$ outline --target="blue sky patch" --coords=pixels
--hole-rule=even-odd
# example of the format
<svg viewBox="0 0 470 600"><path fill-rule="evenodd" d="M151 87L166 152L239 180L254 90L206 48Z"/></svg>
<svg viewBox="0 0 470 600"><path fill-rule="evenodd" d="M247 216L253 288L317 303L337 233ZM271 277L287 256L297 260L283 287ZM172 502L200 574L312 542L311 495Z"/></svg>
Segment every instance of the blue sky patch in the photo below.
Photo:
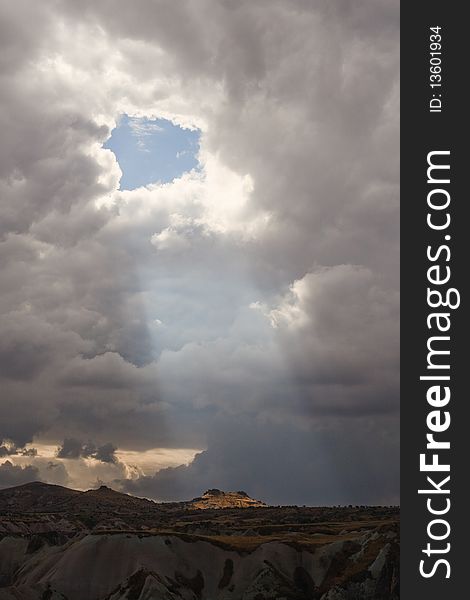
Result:
<svg viewBox="0 0 470 600"><path fill-rule="evenodd" d="M111 150L115 154L123 174L120 183L120 190L131 190L152 183L166 183L197 167L199 163L196 157L199 147L200 131L184 129L164 119L158 119L152 120L124 115L120 119L110 138L103 147Z"/></svg>

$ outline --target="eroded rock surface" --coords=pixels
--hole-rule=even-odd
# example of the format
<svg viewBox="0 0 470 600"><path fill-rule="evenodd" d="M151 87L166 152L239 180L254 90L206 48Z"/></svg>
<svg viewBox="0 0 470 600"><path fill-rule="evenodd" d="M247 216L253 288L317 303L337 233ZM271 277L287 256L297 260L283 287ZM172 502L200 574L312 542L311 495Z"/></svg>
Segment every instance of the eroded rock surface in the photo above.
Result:
<svg viewBox="0 0 470 600"><path fill-rule="evenodd" d="M107 488L83 492L39 485L26 487L24 498L17 489L0 491L0 600L369 600L398 600L399 561L398 510L386 507L271 507L254 501L242 492L226 493L211 489L193 502L161 504L124 495Z"/></svg>

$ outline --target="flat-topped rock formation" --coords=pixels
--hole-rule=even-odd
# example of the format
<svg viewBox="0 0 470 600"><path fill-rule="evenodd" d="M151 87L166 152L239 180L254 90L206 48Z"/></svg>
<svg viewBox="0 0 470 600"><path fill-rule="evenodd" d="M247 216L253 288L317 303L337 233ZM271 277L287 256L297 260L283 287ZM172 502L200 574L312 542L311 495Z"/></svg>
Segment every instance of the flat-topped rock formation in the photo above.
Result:
<svg viewBox="0 0 470 600"><path fill-rule="evenodd" d="M189 507L196 509L212 509L235 508L240 508L263 507L267 505L264 502L253 499L244 491L233 491L225 492L218 489L209 489L201 497L195 498L190 502L188 504Z"/></svg>

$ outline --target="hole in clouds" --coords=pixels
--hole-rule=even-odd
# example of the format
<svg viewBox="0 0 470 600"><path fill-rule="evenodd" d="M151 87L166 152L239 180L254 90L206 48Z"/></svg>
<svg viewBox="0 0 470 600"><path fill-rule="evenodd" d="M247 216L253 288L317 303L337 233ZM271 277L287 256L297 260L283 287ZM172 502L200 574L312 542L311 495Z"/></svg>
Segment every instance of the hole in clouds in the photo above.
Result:
<svg viewBox="0 0 470 600"><path fill-rule="evenodd" d="M187 172L198 167L199 163L196 156L199 148L200 131L182 128L165 119L148 119L123 115L120 119L110 138L103 147L112 151L115 155L122 172L120 190L130 190L156 182L167 183Z"/></svg>

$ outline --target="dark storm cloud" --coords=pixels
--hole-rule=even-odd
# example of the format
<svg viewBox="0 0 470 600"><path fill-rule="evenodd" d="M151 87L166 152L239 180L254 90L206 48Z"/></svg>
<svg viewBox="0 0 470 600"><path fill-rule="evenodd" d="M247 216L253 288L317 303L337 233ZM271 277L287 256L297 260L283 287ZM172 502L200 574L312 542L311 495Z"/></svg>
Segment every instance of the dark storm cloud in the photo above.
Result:
<svg viewBox="0 0 470 600"><path fill-rule="evenodd" d="M111 443L107 443L103 445L98 447L97 447L95 451L92 453L92 457L99 461L108 463L112 463L116 462L117 458L116 459L115 453L118 448Z"/></svg>
<svg viewBox="0 0 470 600"><path fill-rule="evenodd" d="M37 456L37 448L20 448L16 446L16 444L8 440L3 440L0 446L0 458L7 456Z"/></svg>
<svg viewBox="0 0 470 600"><path fill-rule="evenodd" d="M0 310L0 435L20 448L37 436L60 447L67 458L94 457L93 464L113 462L115 446L132 450L160 447L208 448L194 463L133 484L158 495L197 494L205 487L245 488L273 501L290 501L268 464L269 450L283 440L282 471L301 498L323 498L396 497L398 374L398 3L385 0L309 2L302 0L173 2L169 0L54 2L20 1L0 5L0 251L2 258ZM201 173L186 176L170 185L118 193L119 169L111 153L99 148L122 112L166 117L201 128ZM257 488L242 441L246 439L257 468L266 472ZM340 492L328 474L329 456L345 488ZM226 433L231 419L241 446ZM317 495L316 476L328 486ZM360 490L350 474L359 472ZM314 464L300 458L315 453ZM91 438L93 451L82 441Z"/></svg>
<svg viewBox="0 0 470 600"><path fill-rule="evenodd" d="M248 422L235 418L230 421L216 422L209 440L209 449L197 455L191 465L164 469L152 476L121 482L123 489L131 493L161 500L192 499L213 484L220 489L244 489L252 496L274 504L298 504L307 503L319 505L332 504L397 503L399 479L398 466L398 446L395 434L397 419L328 421L308 429L300 429L288 426Z"/></svg>
<svg viewBox="0 0 470 600"><path fill-rule="evenodd" d="M60 458L64 458L77 459L82 456L83 448L83 442L72 438L66 438L61 446L58 448L57 455Z"/></svg>
<svg viewBox="0 0 470 600"><path fill-rule="evenodd" d="M39 472L37 468L30 465L23 466L14 465L8 460L1 464L0 465L0 488L10 487L38 480L39 478Z"/></svg>
<svg viewBox="0 0 470 600"><path fill-rule="evenodd" d="M90 442L85 443L79 440L72 438L66 438L58 449L57 454L58 458L72 459L87 458L91 458L106 463L117 463L117 458L115 454L117 447L110 443L108 443L98 446Z"/></svg>

